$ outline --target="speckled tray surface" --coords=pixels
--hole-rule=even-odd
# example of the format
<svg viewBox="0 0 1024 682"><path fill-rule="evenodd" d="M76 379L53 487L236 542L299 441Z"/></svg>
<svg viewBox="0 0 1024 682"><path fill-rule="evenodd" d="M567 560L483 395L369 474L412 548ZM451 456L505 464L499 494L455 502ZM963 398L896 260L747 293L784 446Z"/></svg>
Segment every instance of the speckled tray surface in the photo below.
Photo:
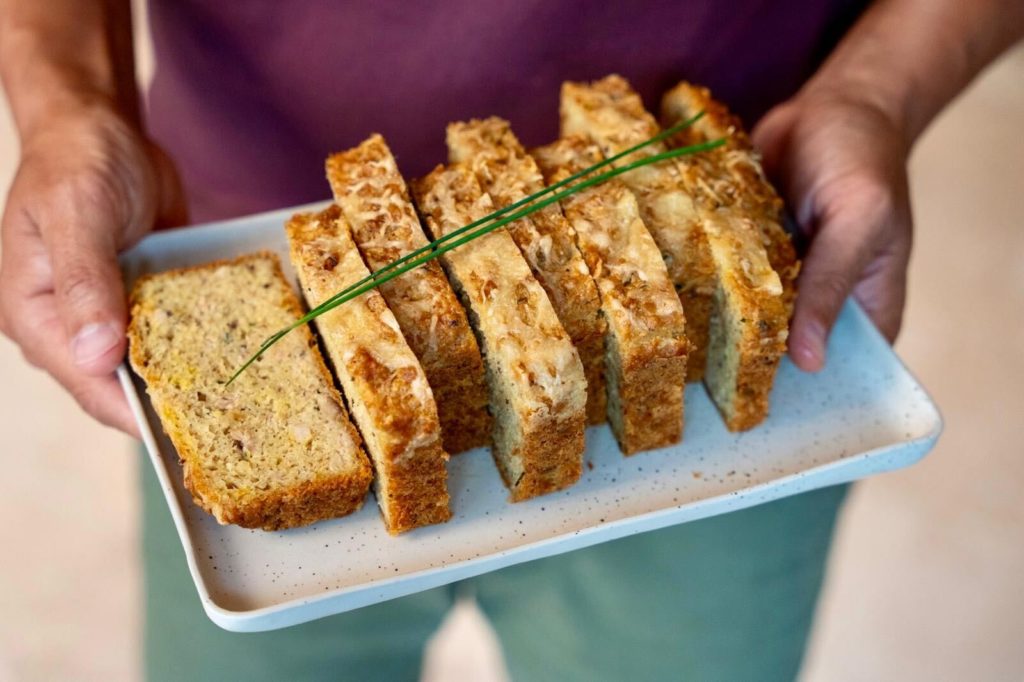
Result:
<svg viewBox="0 0 1024 682"><path fill-rule="evenodd" d="M187 556L189 568L209 618L222 627L236 632L276 629L435 587L518 563L722 513L912 464L930 450L942 428L938 409L855 305L846 305L830 342L828 367L818 375L802 374L784 359L772 397L772 412L766 423L747 434L728 434L701 385L687 387L685 440L677 446L624 458L606 426L588 429L583 478L573 489L511 505L488 450L478 449L452 458L448 473L454 516L448 524L419 529L396 538L387 535L372 496L358 514L305 528L271 533L220 525L193 503L183 484L177 456L153 412L141 382L124 366L118 373L132 403ZM221 223L153 235L123 257L122 265L129 282L141 274L210 261L260 249L276 250L287 262L283 224L292 209Z"/></svg>

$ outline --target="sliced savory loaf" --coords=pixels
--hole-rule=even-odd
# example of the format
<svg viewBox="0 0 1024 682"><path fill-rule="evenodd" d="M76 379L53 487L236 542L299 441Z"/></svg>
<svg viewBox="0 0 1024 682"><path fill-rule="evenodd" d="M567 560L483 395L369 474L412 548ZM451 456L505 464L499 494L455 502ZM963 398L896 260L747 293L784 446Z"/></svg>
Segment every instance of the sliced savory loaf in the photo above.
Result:
<svg viewBox="0 0 1024 682"><path fill-rule="evenodd" d="M674 444L682 438L683 400L688 349L684 313L657 246L643 222L634 195L617 178L570 195L561 201L564 214L574 228L576 240L602 296L602 311L608 322L606 353L609 422L624 455ZM556 183L600 161L603 156L595 145L580 137L570 137L531 151L548 184Z"/></svg>
<svg viewBox="0 0 1024 682"><path fill-rule="evenodd" d="M572 229L557 205L550 205L510 224L508 230L552 304L558 317L577 349L584 367L588 388L587 421L593 425L605 421L606 399L604 380L603 341L606 325L599 312L600 302L598 291L573 238ZM498 208L514 203L544 188L543 178L533 159L528 155L505 120L493 116L487 119L449 124L446 136L450 162L465 164L474 172L480 185Z"/></svg>
<svg viewBox="0 0 1024 682"><path fill-rule="evenodd" d="M389 533L395 534L423 525L447 521L450 517L446 464L447 456L442 447L439 422L433 396L424 373L381 294L374 289L318 317L314 322L331 360L354 419L361 432L375 469L375 492ZM308 303L313 307L369 274L351 238L349 226L336 205L318 214L296 214L286 226L292 260Z"/></svg>
<svg viewBox="0 0 1024 682"><path fill-rule="evenodd" d="M680 131L671 141L673 146L684 146L721 138L727 141L725 146L691 158L691 162L701 167L709 191L720 204L735 207L744 217L753 221L762 234L770 264L779 275L784 291L784 301L791 316L800 264L791 237L782 226L783 202L763 172L759 157L741 123L722 103L714 99L708 89L684 81L665 93L662 100L661 115L663 125L670 127L703 111L703 116L693 125Z"/></svg>
<svg viewBox="0 0 1024 682"><path fill-rule="evenodd" d="M582 468L586 399L586 383L579 355L558 319L549 300L507 231L500 229L441 255L442 263L465 306L483 351L494 418L493 455L514 502L568 487L579 478ZM493 211L493 205L469 169L457 165L446 168L441 166L413 185L414 197L430 231L436 239Z"/></svg>
<svg viewBox="0 0 1024 682"><path fill-rule="evenodd" d="M131 297L131 319L128 330L130 364L144 381L154 407L181 460L185 484L198 504L221 522L274 531L352 513L361 506L372 479L372 471L308 327L297 329L269 350L230 385L225 382L268 336L301 316L300 302L282 274L276 255L261 252L232 260L147 276L135 283Z"/></svg>
<svg viewBox="0 0 1024 682"><path fill-rule="evenodd" d="M422 365L435 398L445 449L452 454L489 443L492 421L487 409L487 391L481 354L465 315L438 262L432 261L379 286L379 290L393 313L408 343ZM370 270L376 271L428 243L410 200L405 182L384 139L376 133L356 147L328 158L326 164L327 176L335 199L351 227L352 237Z"/></svg>
<svg viewBox="0 0 1024 682"><path fill-rule="evenodd" d="M674 159L636 169L620 177L636 196L643 220L659 247L685 311L688 337L693 347L688 360L687 381L697 381L702 378L706 361L709 329L715 285L715 272L706 238L694 202L682 186L680 166ZM658 134L660 129L654 117L646 111L640 98L625 79L614 75L592 83L565 82L560 93L561 136L579 135L589 138L598 144L605 156L615 155ZM621 161L617 165L666 151L664 142L650 145Z"/></svg>

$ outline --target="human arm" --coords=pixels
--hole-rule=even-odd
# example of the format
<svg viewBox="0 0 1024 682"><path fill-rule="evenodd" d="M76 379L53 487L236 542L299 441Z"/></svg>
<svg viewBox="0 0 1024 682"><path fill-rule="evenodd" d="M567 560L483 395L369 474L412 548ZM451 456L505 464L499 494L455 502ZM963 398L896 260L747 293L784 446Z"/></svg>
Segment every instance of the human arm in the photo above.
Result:
<svg viewBox="0 0 1024 682"><path fill-rule="evenodd" d="M852 293L890 342L899 331L904 306L912 224L905 165L913 144L932 119L988 64L1024 34L1024 3L1014 0L881 0L873 4L804 87L793 97L768 113L754 131L754 142L763 150L766 169L778 182L801 228L812 238L804 264L790 340L790 354L797 365L812 372L824 366L826 338L846 297Z"/></svg>
<svg viewBox="0 0 1024 682"><path fill-rule="evenodd" d="M116 254L138 240L156 223L178 224L185 219L180 187L169 159L142 132L132 50L130 2L124 1L41 0L0 0L0 73L22 147L17 173L8 194L2 222L2 251L0 261L0 329L19 345L27 360L49 372L99 421L130 433L137 432L127 403L113 373L125 352L126 303Z"/></svg>

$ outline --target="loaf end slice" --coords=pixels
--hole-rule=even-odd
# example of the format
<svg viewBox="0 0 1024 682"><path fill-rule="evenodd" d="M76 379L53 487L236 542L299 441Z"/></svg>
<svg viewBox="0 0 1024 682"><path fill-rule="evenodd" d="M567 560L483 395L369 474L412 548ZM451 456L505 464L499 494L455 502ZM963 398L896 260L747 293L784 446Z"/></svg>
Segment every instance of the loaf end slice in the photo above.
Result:
<svg viewBox="0 0 1024 682"><path fill-rule="evenodd" d="M131 319L128 330L130 364L146 385L151 401L182 462L185 483L197 504L221 522L274 531L349 514L360 507L372 480L372 470L308 327L297 328L269 350L230 385L225 382L269 335L295 321L302 313L299 301L283 275L276 255L258 252L241 258L147 276L136 282L131 295Z"/></svg>
<svg viewBox="0 0 1024 682"><path fill-rule="evenodd" d="M420 526L447 521L450 517L446 464L448 457L442 447L439 421L434 399L421 365L406 342L395 319L378 290L372 290L318 317L314 322L329 356L350 410L366 444L376 474L374 488L388 531L395 534ZM314 307L369 274L350 235L349 227L337 205L317 214L296 214L286 225L292 261L309 305Z"/></svg>

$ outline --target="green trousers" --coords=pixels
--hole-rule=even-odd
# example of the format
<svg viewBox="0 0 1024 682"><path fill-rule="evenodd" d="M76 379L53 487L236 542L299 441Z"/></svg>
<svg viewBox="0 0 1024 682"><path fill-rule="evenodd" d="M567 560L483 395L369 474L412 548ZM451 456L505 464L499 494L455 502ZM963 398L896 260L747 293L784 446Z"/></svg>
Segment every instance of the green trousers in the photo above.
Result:
<svg viewBox="0 0 1024 682"><path fill-rule="evenodd" d="M797 674L809 632L835 520L846 490L843 486L812 492L739 512L652 532L509 568L467 581L283 630L242 635L221 630L206 618L187 570L184 555L149 462L142 463L144 492L145 662L148 680L322 680L397 681L418 679L424 643L440 623L460 589L470 589L497 632L513 681L629 680L793 680Z"/></svg>

